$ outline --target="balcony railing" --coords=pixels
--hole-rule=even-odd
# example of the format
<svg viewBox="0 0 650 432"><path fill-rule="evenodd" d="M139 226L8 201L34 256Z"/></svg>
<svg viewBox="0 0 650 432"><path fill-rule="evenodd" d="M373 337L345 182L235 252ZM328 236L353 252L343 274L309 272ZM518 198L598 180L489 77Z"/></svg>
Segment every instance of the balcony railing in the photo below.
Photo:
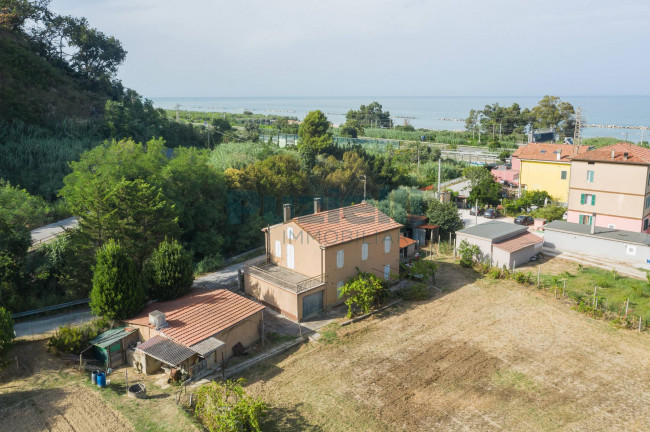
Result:
<svg viewBox="0 0 650 432"><path fill-rule="evenodd" d="M243 269L245 273L249 274L278 286L294 292L298 294L315 288L323 284L320 275L299 280L296 280L297 277L303 276L298 273L275 265L267 262L265 257L246 265ZM272 269L275 271L270 271Z"/></svg>

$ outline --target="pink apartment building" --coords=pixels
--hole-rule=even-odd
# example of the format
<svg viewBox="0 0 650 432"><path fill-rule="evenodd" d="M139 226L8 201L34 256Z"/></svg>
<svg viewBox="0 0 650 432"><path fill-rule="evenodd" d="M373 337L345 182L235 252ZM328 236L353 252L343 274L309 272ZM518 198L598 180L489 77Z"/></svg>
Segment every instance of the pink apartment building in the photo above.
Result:
<svg viewBox="0 0 650 432"><path fill-rule="evenodd" d="M650 232L650 149L626 143L619 143L574 156L572 160L568 206L568 222L578 223L622 230L640 232Z"/></svg>

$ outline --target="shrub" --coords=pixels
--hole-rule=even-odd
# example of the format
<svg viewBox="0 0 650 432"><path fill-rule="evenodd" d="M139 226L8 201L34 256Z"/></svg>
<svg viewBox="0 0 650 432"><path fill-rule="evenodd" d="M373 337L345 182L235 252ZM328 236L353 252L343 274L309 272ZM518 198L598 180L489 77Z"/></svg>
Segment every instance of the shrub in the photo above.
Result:
<svg viewBox="0 0 650 432"><path fill-rule="evenodd" d="M389 294L388 289L376 275L368 273L358 272L360 273L341 288L341 296L346 298L345 303L348 308L347 316L350 317L359 313L366 314L370 312L373 307L384 302L388 298Z"/></svg>
<svg viewBox="0 0 650 432"><path fill-rule="evenodd" d="M222 383L213 381L200 387L196 393L196 400L195 415L210 432L238 432L242 431L255 432L261 432L260 419L266 415L268 408L266 404L258 398L254 398L246 394L242 386L246 380L240 379L236 381L228 380Z"/></svg>
<svg viewBox="0 0 650 432"><path fill-rule="evenodd" d="M460 262L461 266L466 267L470 267L477 261L479 261L480 253L481 255L480 248L476 245L471 244L464 240L463 240L458 247L458 252L460 256Z"/></svg>
<svg viewBox="0 0 650 432"><path fill-rule="evenodd" d="M98 318L87 324L78 327L62 326L57 329L54 335L49 338L48 343L48 348L55 351L68 354L80 354L83 350L89 346L89 341L93 339L98 335L112 327L112 322L104 318Z"/></svg>
<svg viewBox="0 0 650 432"><path fill-rule="evenodd" d="M169 242L166 238L154 252L151 257L146 263L144 272L149 298L162 301L174 299L179 297L188 292L192 286L193 280L193 274L191 257L176 240Z"/></svg>
<svg viewBox="0 0 650 432"><path fill-rule="evenodd" d="M529 285L533 284L533 276L530 272L526 273L520 272L514 272L511 277L515 281L521 284L524 284Z"/></svg>
<svg viewBox="0 0 650 432"><path fill-rule="evenodd" d="M12 346L14 337L14 323L10 312L4 308L0 306L0 359L4 356Z"/></svg>
<svg viewBox="0 0 650 432"><path fill-rule="evenodd" d="M221 255L215 254L204 258L199 262L195 266L194 271L194 275L199 275L217 270L223 265L223 259Z"/></svg>
<svg viewBox="0 0 650 432"><path fill-rule="evenodd" d="M430 292L425 283L413 283L398 292L398 295L402 298L406 300L417 301L426 300L431 297Z"/></svg>
<svg viewBox="0 0 650 432"><path fill-rule="evenodd" d="M123 319L131 316L138 312L144 303L144 291L140 277L133 262L127 255L119 243L111 240L97 251L97 263L94 269L93 286L90 295L90 306L95 315L112 319Z"/></svg>
<svg viewBox="0 0 650 432"><path fill-rule="evenodd" d="M503 278L502 270L497 267L493 267L487 272L487 276L491 279L499 279Z"/></svg>

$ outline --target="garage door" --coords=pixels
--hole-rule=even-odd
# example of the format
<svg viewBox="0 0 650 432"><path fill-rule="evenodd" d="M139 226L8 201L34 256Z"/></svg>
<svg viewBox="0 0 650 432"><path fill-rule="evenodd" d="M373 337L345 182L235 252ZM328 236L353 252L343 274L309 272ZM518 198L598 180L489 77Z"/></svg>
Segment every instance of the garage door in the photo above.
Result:
<svg viewBox="0 0 650 432"><path fill-rule="evenodd" d="M308 295L303 297L302 303L303 311L302 315L304 319L318 312L323 309L323 291L314 294Z"/></svg>

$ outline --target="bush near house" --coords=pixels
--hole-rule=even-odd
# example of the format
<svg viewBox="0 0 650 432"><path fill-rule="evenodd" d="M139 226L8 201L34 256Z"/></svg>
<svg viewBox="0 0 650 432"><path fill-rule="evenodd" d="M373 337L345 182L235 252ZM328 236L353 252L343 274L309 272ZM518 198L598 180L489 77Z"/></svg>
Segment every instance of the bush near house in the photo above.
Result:
<svg viewBox="0 0 650 432"><path fill-rule="evenodd" d="M261 432L260 420L267 414L268 407L261 399L252 397L246 394L242 386L246 380L240 379L236 381L228 380L222 383L213 381L200 387L196 393L196 405L194 414L201 422L205 428L211 432Z"/></svg>
<svg viewBox="0 0 650 432"><path fill-rule="evenodd" d="M68 354L80 354L83 350L89 346L89 341L93 339L103 332L111 328L113 323L109 319L99 318L87 324L78 327L62 326L57 329L54 335L49 338L47 346L50 350Z"/></svg>
<svg viewBox="0 0 650 432"><path fill-rule="evenodd" d="M369 313L373 307L385 302L389 295L388 287L374 274L361 272L341 288L341 296L346 298L345 303L348 308L347 316L350 317L356 315Z"/></svg>
<svg viewBox="0 0 650 432"><path fill-rule="evenodd" d="M463 239L458 247L458 252L460 256L460 262L461 266L466 267L471 267L475 262L479 261L480 253L481 255L480 249L477 245L473 245Z"/></svg>

